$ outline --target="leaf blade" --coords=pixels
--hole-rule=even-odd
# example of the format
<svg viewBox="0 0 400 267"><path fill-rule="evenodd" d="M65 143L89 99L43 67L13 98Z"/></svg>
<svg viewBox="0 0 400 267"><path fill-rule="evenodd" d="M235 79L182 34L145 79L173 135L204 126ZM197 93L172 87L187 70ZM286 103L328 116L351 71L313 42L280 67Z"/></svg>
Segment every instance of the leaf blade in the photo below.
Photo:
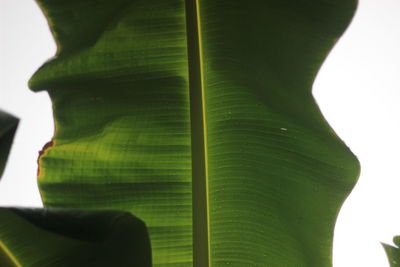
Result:
<svg viewBox="0 0 400 267"><path fill-rule="evenodd" d="M247 5L237 1L205 0L200 3L202 18L205 86L208 147L212 266L226 266L234 264L241 266L331 266L331 254L334 225L339 208L355 183L359 172L359 163L352 153L334 133L322 116L311 94L312 82L324 58L350 21L355 8L354 1L340 1L331 5L323 1L254 1Z"/></svg>
<svg viewBox="0 0 400 267"><path fill-rule="evenodd" d="M151 266L151 252L149 238L144 223L129 213L114 211L89 211L53 210L33 209L0 208L0 232L1 252L6 252L13 261L15 266L135 266Z"/></svg>
<svg viewBox="0 0 400 267"><path fill-rule="evenodd" d="M96 15L97 9L80 8L72 9L75 13L75 25L82 24L77 36L71 35L68 40L81 40L85 47L68 44L63 45L69 47L37 71L30 81L30 86L35 90L48 90L54 105L56 131L53 140L54 144L45 151L40 159L39 185L44 203L47 207L65 207L79 209L117 209L128 210L145 221L149 228L154 256L154 264L180 266L192 261L192 232L191 163L189 101L187 70L186 31L184 5L182 1L131 1L115 14L113 2L96 0L89 2L99 7L99 13L114 12L111 21L108 15ZM64 16L64 6L57 2L42 0L42 5L52 24L60 29L68 22L57 17ZM87 15L101 21L96 24L105 25L94 43L85 39L86 34L81 29L88 31L97 26L86 20ZM55 35L59 42L66 42ZM83 1L73 1L78 5Z"/></svg>

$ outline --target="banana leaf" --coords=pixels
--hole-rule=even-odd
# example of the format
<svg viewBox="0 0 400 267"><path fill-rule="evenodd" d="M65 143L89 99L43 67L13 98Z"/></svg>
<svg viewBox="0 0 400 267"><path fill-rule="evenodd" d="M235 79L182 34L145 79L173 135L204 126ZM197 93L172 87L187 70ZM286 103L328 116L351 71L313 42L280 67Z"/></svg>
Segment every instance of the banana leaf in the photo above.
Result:
<svg viewBox="0 0 400 267"><path fill-rule="evenodd" d="M12 143L18 124L19 120L13 116L5 112L0 110L0 180L2 175L6 164Z"/></svg>
<svg viewBox="0 0 400 267"><path fill-rule="evenodd" d="M382 243L382 245L384 248L387 255L390 266L391 267L399 267L400 265L400 248L399 250L400 242L400 236L397 236L393 238L393 241L396 246L394 246Z"/></svg>
<svg viewBox="0 0 400 267"><path fill-rule="evenodd" d="M87 211L32 209L0 208L0 266L4 267L19 266L45 267L54 266L62 267L79 266L142 266L147 267L151 266L151 249L145 225L142 221L126 212L112 211Z"/></svg>
<svg viewBox="0 0 400 267"><path fill-rule="evenodd" d="M113 209L129 211L145 221L149 228L154 266L222 266L321 267L330 266L334 224L341 205L355 184L359 173L359 164L356 158L325 121L311 93L312 83L324 59L350 22L356 7L356 0L290 0L286 1L264 0L246 1L210 0L113 0L37 0L47 18L58 47L56 55L42 66L29 81L33 91L47 90L52 100L56 127L53 138L40 155L38 183L45 206L55 208L86 209Z"/></svg>

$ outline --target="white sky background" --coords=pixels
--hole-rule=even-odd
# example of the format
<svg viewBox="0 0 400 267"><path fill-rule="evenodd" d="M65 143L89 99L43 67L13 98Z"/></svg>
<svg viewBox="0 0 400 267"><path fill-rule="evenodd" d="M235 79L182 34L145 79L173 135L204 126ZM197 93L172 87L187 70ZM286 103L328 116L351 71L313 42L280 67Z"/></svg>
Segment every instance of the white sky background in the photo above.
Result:
<svg viewBox="0 0 400 267"><path fill-rule="evenodd" d="M389 266L380 242L390 243L393 235L400 235L400 169L400 117L400 0L360 0L359 8L350 27L329 56L320 72L314 85L314 94L325 116L333 128L358 157L361 162L362 170L359 182L341 210L335 231L334 254L334 267L385 267ZM42 206L36 183L36 161L38 152L46 142L50 140L53 132L51 105L46 93L33 93L27 88L26 83L36 69L55 53L55 46L44 18L33 0L0 0L0 108L18 116L21 120L5 173L0 184L0 206Z"/></svg>

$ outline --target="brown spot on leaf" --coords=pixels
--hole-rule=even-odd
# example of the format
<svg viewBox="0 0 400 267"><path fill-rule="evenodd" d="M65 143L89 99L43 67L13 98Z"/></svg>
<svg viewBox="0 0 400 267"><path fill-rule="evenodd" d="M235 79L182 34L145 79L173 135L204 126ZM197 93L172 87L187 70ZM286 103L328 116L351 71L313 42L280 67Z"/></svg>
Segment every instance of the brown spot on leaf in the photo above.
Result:
<svg viewBox="0 0 400 267"><path fill-rule="evenodd" d="M48 142L47 142L39 152L38 158L37 161L38 166L37 173L38 178L40 174L40 159L45 152L51 147L54 145L54 141L52 140Z"/></svg>

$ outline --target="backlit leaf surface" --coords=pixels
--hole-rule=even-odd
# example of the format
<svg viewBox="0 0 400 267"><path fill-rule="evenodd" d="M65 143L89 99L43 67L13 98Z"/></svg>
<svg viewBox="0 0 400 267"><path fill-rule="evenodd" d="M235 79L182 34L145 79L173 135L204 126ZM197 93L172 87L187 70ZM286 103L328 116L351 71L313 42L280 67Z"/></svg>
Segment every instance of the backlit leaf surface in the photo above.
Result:
<svg viewBox="0 0 400 267"><path fill-rule="evenodd" d="M355 10L355 1L298 0L282 1L267 0L245 1L210 0L187 1L179 0L118 0L114 1L92 0L80 1L40 0L39 3L48 19L59 48L56 56L39 69L29 83L33 90L48 90L53 103L56 128L54 138L40 158L39 184L45 206L79 209L120 209L130 211L145 221L149 227L154 266L274 266L330 267L334 223L340 207L356 182L359 170L358 161L327 124L311 94L312 83L325 57L347 26ZM206 215L196 208L201 201L206 205Z"/></svg>

